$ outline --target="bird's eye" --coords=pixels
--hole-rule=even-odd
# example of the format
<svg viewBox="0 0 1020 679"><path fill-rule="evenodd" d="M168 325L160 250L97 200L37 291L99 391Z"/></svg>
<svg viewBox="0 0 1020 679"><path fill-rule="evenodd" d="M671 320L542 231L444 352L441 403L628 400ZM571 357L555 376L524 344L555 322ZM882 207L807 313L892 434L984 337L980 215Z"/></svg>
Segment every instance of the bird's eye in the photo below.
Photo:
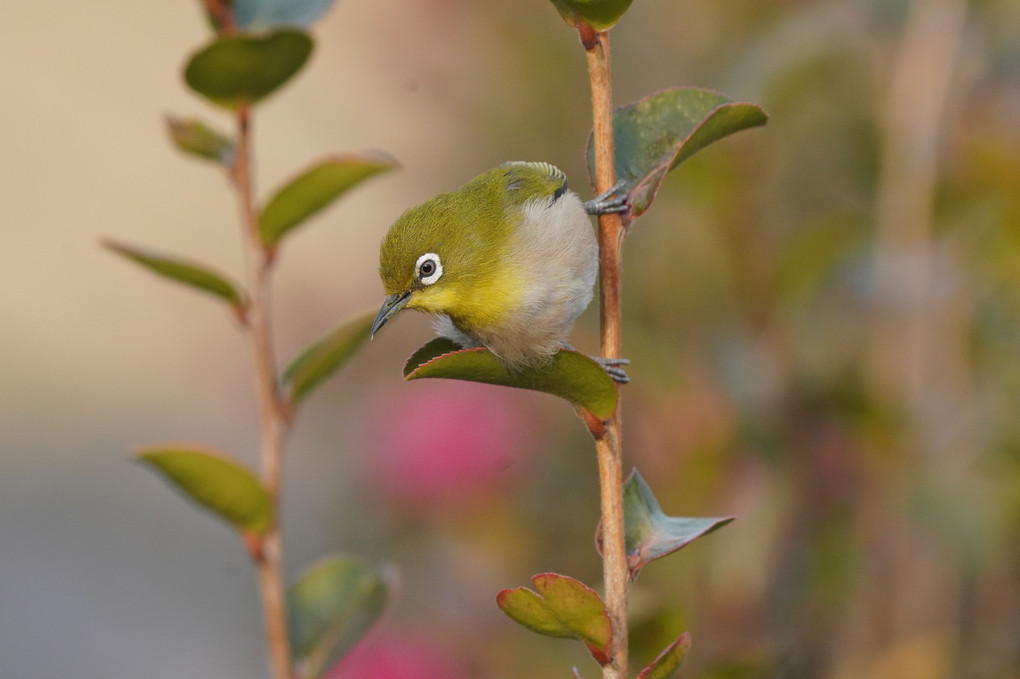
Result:
<svg viewBox="0 0 1020 679"><path fill-rule="evenodd" d="M434 253L427 253L419 257L416 263L416 275L419 281L425 285L430 285L436 282L441 276L443 272L443 268L439 256Z"/></svg>

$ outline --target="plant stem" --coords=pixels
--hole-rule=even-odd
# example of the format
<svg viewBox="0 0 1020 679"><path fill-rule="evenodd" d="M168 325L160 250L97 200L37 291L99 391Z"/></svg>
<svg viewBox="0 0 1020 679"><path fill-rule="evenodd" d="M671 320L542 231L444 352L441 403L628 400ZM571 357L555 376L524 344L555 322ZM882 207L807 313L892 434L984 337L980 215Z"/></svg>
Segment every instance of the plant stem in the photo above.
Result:
<svg viewBox="0 0 1020 679"><path fill-rule="evenodd" d="M284 584L282 544L279 517L284 441L287 429L287 419L278 393L272 337L270 286L272 255L263 245L259 236L251 170L251 130L250 111L246 105L237 112L238 130L237 158L233 169L233 178L239 197L250 299L247 315L248 326L253 347L256 387L259 411L262 477L273 506L273 524L261 537L252 553L257 569L263 612L269 666L273 679L292 679Z"/></svg>
<svg viewBox="0 0 1020 679"><path fill-rule="evenodd" d="M627 623L629 571L626 558L623 506L622 455L620 406L604 424L604 430L595 436L600 478L603 548L603 567L606 603L614 632L610 663L603 668L604 679L625 679L627 675L627 657L628 635ZM581 32L581 38L586 50L593 104L593 137L596 171L596 193L601 195L615 184L612 118L612 106L608 32ZM624 229L619 214L608 214L599 216L601 355L606 358L619 358L621 354L620 311L620 287L621 251Z"/></svg>

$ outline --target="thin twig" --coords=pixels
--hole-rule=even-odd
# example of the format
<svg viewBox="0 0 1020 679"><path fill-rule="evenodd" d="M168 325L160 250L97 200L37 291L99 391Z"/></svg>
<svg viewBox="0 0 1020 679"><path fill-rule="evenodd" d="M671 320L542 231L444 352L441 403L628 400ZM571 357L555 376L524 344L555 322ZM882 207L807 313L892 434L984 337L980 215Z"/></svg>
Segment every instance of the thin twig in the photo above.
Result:
<svg viewBox="0 0 1020 679"><path fill-rule="evenodd" d="M602 432L591 431L595 437L600 478L603 542L603 566L606 603L614 631L610 663L603 668L604 679L625 679L627 675L627 650L628 570L625 547L622 493L622 455L620 406L605 423ZM596 193L605 192L615 184L612 120L612 106L608 32L581 32L581 38L586 50L592 95L593 115L593 132L596 172ZM599 216L601 355L607 358L619 358L621 354L620 311L620 279L623 226L618 213Z"/></svg>
<svg viewBox="0 0 1020 679"><path fill-rule="evenodd" d="M251 551L257 567L267 645L268 662L273 679L292 679L283 570L283 559L279 517L284 442L287 425L277 388L275 359L273 349L270 298L271 257L263 246L259 236L251 169L251 130L249 109L244 105L237 112L238 130L237 158L233 169L233 178L240 202L250 298L247 319L253 348L256 386L258 398L261 444L261 463L263 482L271 498L274 520L272 526L262 535L258 549Z"/></svg>

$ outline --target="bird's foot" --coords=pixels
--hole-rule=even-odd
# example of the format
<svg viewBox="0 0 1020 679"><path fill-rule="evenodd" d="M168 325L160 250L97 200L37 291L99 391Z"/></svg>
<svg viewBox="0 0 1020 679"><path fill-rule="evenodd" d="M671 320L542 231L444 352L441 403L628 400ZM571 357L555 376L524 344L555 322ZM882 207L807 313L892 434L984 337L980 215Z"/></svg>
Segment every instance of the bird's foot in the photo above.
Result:
<svg viewBox="0 0 1020 679"><path fill-rule="evenodd" d="M619 384L629 384L630 378L621 366L629 365L631 360L624 358L608 358L588 355L588 357L600 365L603 369L613 380ZM572 351L579 351L569 344L564 343L563 347Z"/></svg>
<svg viewBox="0 0 1020 679"><path fill-rule="evenodd" d="M591 356L594 361L599 364L612 379L619 384L629 384L630 378L621 366L629 365L631 360L624 358L610 358Z"/></svg>
<svg viewBox="0 0 1020 679"><path fill-rule="evenodd" d="M626 185L626 180L620 179L607 191L582 204L587 214L598 215L616 213L625 213L630 209L627 203L627 195L617 195L617 192Z"/></svg>

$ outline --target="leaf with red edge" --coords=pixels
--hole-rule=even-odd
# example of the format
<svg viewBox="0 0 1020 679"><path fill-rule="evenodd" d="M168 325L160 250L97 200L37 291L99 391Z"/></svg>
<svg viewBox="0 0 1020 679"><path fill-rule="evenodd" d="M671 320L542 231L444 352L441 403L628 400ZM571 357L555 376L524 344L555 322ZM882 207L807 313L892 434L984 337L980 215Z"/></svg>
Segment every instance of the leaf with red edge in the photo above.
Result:
<svg viewBox="0 0 1020 679"><path fill-rule="evenodd" d="M497 603L501 610L518 623L537 633L558 638L575 638L585 643L595 660L604 666L610 661L610 647L613 635L612 625L606 607L595 591L573 578L553 573L540 573L531 578L536 591L523 587L502 590L497 596Z"/></svg>
<svg viewBox="0 0 1020 679"><path fill-rule="evenodd" d="M601 366L589 357L577 351L565 349L557 352L544 366L507 371L491 352L484 348L459 349L455 343L445 338L435 338L422 347L409 358L404 369L405 379L434 378L458 379L539 391L558 396L604 420L612 415L616 407L618 396L616 385Z"/></svg>
<svg viewBox="0 0 1020 679"><path fill-rule="evenodd" d="M640 217L652 203L667 173L696 152L715 141L741 130L766 124L768 115L756 104L733 101L720 93L698 88L670 88L618 108L613 113L614 161L617 179L626 182L618 194L626 195L631 211L629 219ZM589 177L595 177L594 149L589 135L588 148Z"/></svg>
<svg viewBox="0 0 1020 679"><path fill-rule="evenodd" d="M672 517L663 513L655 496L638 471L634 469L625 482L623 491L625 535L626 550L631 581L636 578L641 568L651 561L675 552L695 540L733 521L735 517L716 517L704 518ZM602 533L600 524L596 541L600 554L602 550Z"/></svg>
<svg viewBox="0 0 1020 679"><path fill-rule="evenodd" d="M639 673L636 679L668 679L677 671L691 648L690 634L686 632L671 644L647 667Z"/></svg>

